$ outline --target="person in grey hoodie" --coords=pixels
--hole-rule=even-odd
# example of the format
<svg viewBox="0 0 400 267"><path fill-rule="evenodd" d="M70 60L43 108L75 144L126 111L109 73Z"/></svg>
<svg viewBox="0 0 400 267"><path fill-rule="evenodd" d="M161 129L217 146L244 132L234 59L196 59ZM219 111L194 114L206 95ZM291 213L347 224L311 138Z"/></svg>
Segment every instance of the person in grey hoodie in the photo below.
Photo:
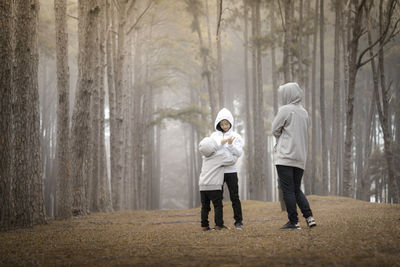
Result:
<svg viewBox="0 0 400 267"><path fill-rule="evenodd" d="M233 140L228 143L226 150L219 148L216 141L209 137L205 137L199 144L199 150L202 155L202 167L199 179L199 187L202 205L201 212L201 223L202 231L211 230L209 226L208 215L211 209L210 206L210 200L213 203L214 209L215 230L220 230L228 227L224 226L223 217L222 188L224 180L224 166L228 166L236 163L237 157L232 155L233 146L232 144Z"/></svg>
<svg viewBox="0 0 400 267"><path fill-rule="evenodd" d="M308 201L300 187L302 178L306 164L308 145L308 127L309 123L308 114L301 104L302 96L303 92L297 83L287 83L279 87L278 92L278 100L281 105L275 118L272 124L272 132L277 141L273 151L274 161L279 178L279 183L283 193L283 197L288 214L289 222L280 228L283 229L300 229L298 222L298 217L296 203L299 207L309 227L317 226Z"/></svg>

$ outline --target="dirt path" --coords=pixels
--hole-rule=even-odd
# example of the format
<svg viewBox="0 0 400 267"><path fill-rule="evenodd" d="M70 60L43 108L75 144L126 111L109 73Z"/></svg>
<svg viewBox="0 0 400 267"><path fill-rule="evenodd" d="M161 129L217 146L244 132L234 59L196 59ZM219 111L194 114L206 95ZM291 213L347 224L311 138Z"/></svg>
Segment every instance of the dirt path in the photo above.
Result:
<svg viewBox="0 0 400 267"><path fill-rule="evenodd" d="M319 226L308 230L302 217L301 222L302 230L278 230L287 220L285 213L280 212L279 204L253 201L243 201L243 210L245 231L233 230L232 210L229 203L225 203L224 214L225 224L232 228L229 230L200 232L200 208L187 210L117 212L110 214L98 214L66 221L52 221L47 225L4 233L0 233L0 266L32 265L49 266L69 265L76 266L108 266L119 265L130 266L134 265L143 266L254 266L287 265L331 265L400 266L400 205L367 203L345 198L312 196L308 198Z"/></svg>

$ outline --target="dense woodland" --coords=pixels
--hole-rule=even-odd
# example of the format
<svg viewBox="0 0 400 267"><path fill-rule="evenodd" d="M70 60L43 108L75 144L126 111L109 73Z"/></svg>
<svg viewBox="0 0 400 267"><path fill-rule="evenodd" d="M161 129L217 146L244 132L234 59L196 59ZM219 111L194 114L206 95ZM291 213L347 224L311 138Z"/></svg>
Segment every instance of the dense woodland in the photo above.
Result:
<svg viewBox="0 0 400 267"><path fill-rule="evenodd" d="M212 132L216 113L223 107L230 109L236 118L234 128L245 140L245 152L239 163L240 199L277 201L279 197L275 171L271 157L274 140L270 131L271 123L278 109L277 90L282 83L296 81L304 91L303 104L310 116L308 163L303 181L306 194L337 195L378 202L400 203L400 40L399 35L400 9L398 0L148 0L2 0L0 7L0 229L5 230L45 223L48 216L63 219L90 213L137 209L190 208L199 206L198 179L202 163L197 143Z"/></svg>

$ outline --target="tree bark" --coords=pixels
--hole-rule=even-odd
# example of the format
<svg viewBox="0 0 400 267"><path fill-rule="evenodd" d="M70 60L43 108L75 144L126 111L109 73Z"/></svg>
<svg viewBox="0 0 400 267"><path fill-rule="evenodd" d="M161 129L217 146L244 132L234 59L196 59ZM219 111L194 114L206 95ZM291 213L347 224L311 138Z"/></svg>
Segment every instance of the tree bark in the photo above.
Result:
<svg viewBox="0 0 400 267"><path fill-rule="evenodd" d="M14 144L15 150L13 167L15 172L13 189L15 204L16 218L15 227L25 227L45 222L43 194L42 169L42 163L40 139L40 120L39 105L38 82L37 78L38 70L38 56L37 33L39 6L39 1L34 1L22 0L15 2L15 30L14 71L12 77L13 88L15 93L13 107L13 122L14 126L13 131L15 135Z"/></svg>
<svg viewBox="0 0 400 267"><path fill-rule="evenodd" d="M345 154L344 165L343 193L343 195L349 197L353 197L354 189L351 182L353 177L353 158L352 154L353 138L353 125L354 103L354 94L357 74L358 70L357 63L357 56L358 50L359 40L362 30L361 26L362 24L362 18L363 8L358 5L358 0L353 0L352 3L356 11L354 16L354 20L352 26L352 38L348 40L349 54L349 79L347 95L346 120Z"/></svg>
<svg viewBox="0 0 400 267"><path fill-rule="evenodd" d="M13 65L13 46L12 48L14 27L13 22L14 4L13 0L0 1L0 37L0 62L0 147L0 230L8 230L14 227L16 223L15 219L15 206L13 192L13 175L12 160L14 156L13 139L13 120L12 107L13 103L12 96L13 95L12 78L13 73L12 69Z"/></svg>
<svg viewBox="0 0 400 267"><path fill-rule="evenodd" d="M319 0L315 0L315 13L314 25L313 44L312 67L312 93L311 91L312 99L312 104L311 102L312 110L312 153L311 168L312 168L310 180L311 186L311 193L314 194L316 193L316 185L317 181L316 176L316 158L317 148L316 150L317 142L317 136L316 105L316 72L317 50L317 46L318 24L318 12Z"/></svg>
<svg viewBox="0 0 400 267"><path fill-rule="evenodd" d="M97 51L93 44L97 34L95 28L96 18L100 10L96 0L84 1L80 0L78 3L79 13L79 22L78 26L79 32L78 74L77 90L72 118L71 143L71 166L75 166L71 170L73 186L73 203L72 207L73 211L73 215L85 215L88 213L87 206L87 194L85 186L88 181L88 168L90 158L89 147L91 133L90 124L90 106L95 77L96 55Z"/></svg>
<svg viewBox="0 0 400 267"><path fill-rule="evenodd" d="M253 132L251 110L251 97L252 93L249 84L249 78L248 55L249 51L248 30L248 0L243 0L244 12L244 30L243 34L244 44L244 78L246 109L246 125L247 161L247 181L246 179L247 185L247 196L249 192L250 183L254 178L254 166L253 157L254 153L253 148L254 148L253 139Z"/></svg>
<svg viewBox="0 0 400 267"><path fill-rule="evenodd" d="M330 195L337 195L337 177L338 143L340 132L339 126L340 114L339 110L340 104L340 39L341 19L342 5L341 0L336 0L334 4L335 10L335 17L334 50L334 67L333 90L332 119L332 138L330 156Z"/></svg>
<svg viewBox="0 0 400 267"><path fill-rule="evenodd" d="M325 104L325 69L324 48L325 44L324 43L324 0L320 0L320 17L319 15L320 21L320 109L321 127L322 159L322 191L323 195L327 195L328 191L328 183L329 179L328 172L328 149L326 139L326 127Z"/></svg>
<svg viewBox="0 0 400 267"><path fill-rule="evenodd" d="M69 79L68 52L68 41L67 18L67 0L56 0L54 1L56 36L56 52L57 74L57 90L58 94L57 115L57 136L56 161L57 171L56 202L56 217L60 219L66 219L72 217L71 206L71 183L70 168L69 145L69 92L70 88Z"/></svg>

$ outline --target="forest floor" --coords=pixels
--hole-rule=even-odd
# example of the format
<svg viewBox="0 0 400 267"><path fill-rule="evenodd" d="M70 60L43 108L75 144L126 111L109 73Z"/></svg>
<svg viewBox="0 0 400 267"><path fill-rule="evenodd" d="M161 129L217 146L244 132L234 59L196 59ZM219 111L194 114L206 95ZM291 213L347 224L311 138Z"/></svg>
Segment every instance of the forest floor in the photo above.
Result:
<svg viewBox="0 0 400 267"><path fill-rule="evenodd" d="M116 266L256 266L285 265L306 265L389 266L400 266L400 205L369 203L346 198L310 196L309 201L318 226L308 230L304 218L300 218L301 230L279 230L280 226L287 222L286 213L281 213L279 202L242 201L245 231L234 229L230 202L224 202L224 218L229 230L201 232L200 225L200 208L185 210L136 211L128 212L100 213L64 221L51 221L46 225L0 233L0 266ZM210 222L213 221L213 211L210 212Z"/></svg>

